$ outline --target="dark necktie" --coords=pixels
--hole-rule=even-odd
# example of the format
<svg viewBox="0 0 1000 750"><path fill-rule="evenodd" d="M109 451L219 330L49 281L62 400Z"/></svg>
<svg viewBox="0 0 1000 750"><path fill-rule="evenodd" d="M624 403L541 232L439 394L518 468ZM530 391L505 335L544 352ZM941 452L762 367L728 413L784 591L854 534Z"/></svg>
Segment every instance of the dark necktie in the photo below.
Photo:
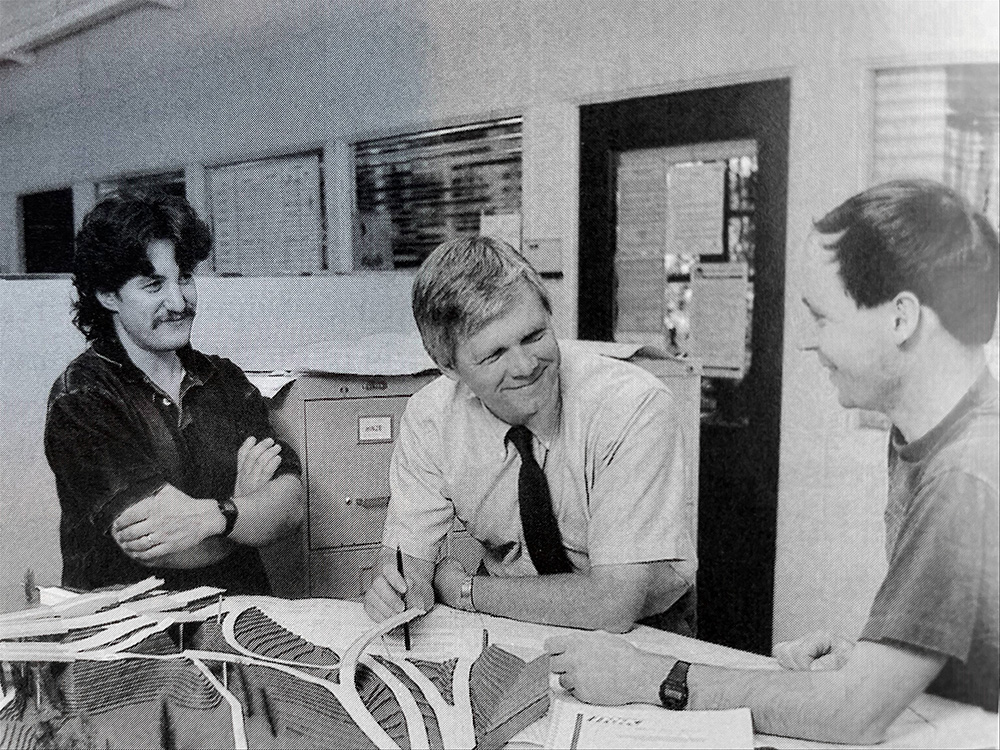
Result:
<svg viewBox="0 0 1000 750"><path fill-rule="evenodd" d="M548 484L544 474L534 457L532 447L532 433L522 424L508 430L507 438L517 449L521 457L521 466L518 478L518 497L521 521L529 554L533 564L541 575L572 572L572 567L566 554L553 510Z"/></svg>

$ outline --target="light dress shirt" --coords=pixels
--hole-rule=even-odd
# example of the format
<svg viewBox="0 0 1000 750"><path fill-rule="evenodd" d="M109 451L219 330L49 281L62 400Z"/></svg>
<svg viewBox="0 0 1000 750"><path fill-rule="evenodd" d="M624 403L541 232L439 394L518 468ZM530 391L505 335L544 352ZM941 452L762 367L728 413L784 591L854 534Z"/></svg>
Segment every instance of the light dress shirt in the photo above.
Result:
<svg viewBox="0 0 1000 750"><path fill-rule="evenodd" d="M577 572L587 573L592 566L671 560L675 572L692 585L697 564L692 529L694 508L691 475L697 468L684 465L684 435L675 398L661 381L638 366L587 351L584 344L561 342L560 382L561 408L558 433L547 442L534 438L535 455L548 480L554 510L569 559ZM443 376L429 383L408 401L390 466L390 500L382 543L419 559L436 561L456 518L485 548L484 564L491 576L537 575L527 551L518 507L517 483L520 459L515 447L504 439L510 426L492 414L466 386ZM647 598L647 614L664 611L676 597L675 582L663 581L662 602L655 583Z"/></svg>

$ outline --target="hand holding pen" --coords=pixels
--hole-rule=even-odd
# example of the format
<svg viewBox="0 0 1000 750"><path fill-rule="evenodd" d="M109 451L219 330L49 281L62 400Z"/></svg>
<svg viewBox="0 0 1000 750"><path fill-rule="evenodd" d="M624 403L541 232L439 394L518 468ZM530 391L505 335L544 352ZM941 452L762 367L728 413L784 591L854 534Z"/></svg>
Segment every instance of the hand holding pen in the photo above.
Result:
<svg viewBox="0 0 1000 750"><path fill-rule="evenodd" d="M429 611L434 607L435 598L432 582L434 571L434 563L411 557L396 550L395 545L391 548L383 547L380 565L372 583L364 597L365 611L374 622L381 622L402 612L408 608ZM400 557L404 572L400 573Z"/></svg>

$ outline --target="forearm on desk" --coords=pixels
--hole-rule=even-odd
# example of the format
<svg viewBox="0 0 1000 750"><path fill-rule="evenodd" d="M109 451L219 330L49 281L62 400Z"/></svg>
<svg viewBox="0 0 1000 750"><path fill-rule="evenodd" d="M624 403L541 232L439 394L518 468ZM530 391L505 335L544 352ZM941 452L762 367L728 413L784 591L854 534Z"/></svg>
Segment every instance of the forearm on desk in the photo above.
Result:
<svg viewBox="0 0 1000 750"><path fill-rule="evenodd" d="M688 673L689 699L688 708L694 710L715 710L742 707L751 708L755 731L760 733L828 742L870 744L881 742L888 727L931 681L944 662L940 658L881 644L861 642L849 661L840 670L745 670L693 664ZM659 684L676 661L670 657L650 655L634 700L658 705Z"/></svg>
<svg viewBox="0 0 1000 750"><path fill-rule="evenodd" d="M867 711L850 697L847 683L839 672L780 671L776 672L734 670L694 664L689 672L690 708L694 710L711 710L741 706L750 707L756 732L823 741L872 743L882 741L887 723L880 727L875 716L866 716Z"/></svg>
<svg viewBox="0 0 1000 750"><path fill-rule="evenodd" d="M589 572L521 577L475 576L473 590L473 604L477 611L524 621L621 633L629 630L641 616L650 580L653 575L652 564L597 566Z"/></svg>

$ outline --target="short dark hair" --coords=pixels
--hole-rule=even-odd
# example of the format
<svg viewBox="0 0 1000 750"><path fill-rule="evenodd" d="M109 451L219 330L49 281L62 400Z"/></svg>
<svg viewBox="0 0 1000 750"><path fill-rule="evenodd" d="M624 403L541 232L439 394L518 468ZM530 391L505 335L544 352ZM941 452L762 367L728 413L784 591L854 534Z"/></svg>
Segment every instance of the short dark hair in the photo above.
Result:
<svg viewBox="0 0 1000 750"><path fill-rule="evenodd" d="M191 273L198 264L209 256L212 242L210 230L185 199L159 192L122 191L103 199L86 215L76 236L73 264L73 282L78 295L73 305L74 313L73 322L89 341L104 339L114 335L113 315L98 301L97 293L118 292L127 281L139 275L151 275L154 271L146 250L153 241L168 240L174 244L176 262L183 273Z"/></svg>
<svg viewBox="0 0 1000 750"><path fill-rule="evenodd" d="M447 241L435 248L422 264L415 278L412 293L413 314L425 347L432 359L441 367L454 367L458 339L473 335L508 309L525 287L535 290L548 314L552 312L550 297L538 273L523 256L506 243L489 237L478 236Z"/></svg>
<svg viewBox="0 0 1000 750"><path fill-rule="evenodd" d="M859 307L871 308L892 300L900 292L909 291L936 313L944 328L964 345L984 344L991 339L997 315L998 297L998 236L985 217L974 211L956 191L930 180L896 180L871 188L851 198L814 223L815 230L826 235L841 235L826 246L834 252L843 287Z"/></svg>

